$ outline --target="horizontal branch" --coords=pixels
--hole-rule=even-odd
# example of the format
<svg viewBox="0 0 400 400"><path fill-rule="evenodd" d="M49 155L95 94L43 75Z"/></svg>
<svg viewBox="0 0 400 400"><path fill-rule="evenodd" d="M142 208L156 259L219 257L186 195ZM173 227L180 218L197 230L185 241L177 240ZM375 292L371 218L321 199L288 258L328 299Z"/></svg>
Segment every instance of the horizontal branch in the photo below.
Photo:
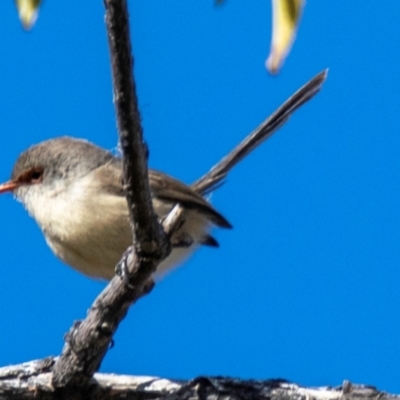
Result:
<svg viewBox="0 0 400 400"><path fill-rule="evenodd" d="M88 400L95 399L139 399L143 400L166 399L184 400L189 398L193 400L212 400L217 398L236 399L246 398L268 400L306 400L310 399L319 400L398 400L400 396L383 392L371 386L353 384L345 380L342 385L337 387L314 387L310 388L291 383L282 379L264 380L242 380L227 378L199 377L189 381L176 381L155 377L121 375L96 373L90 381L84 398ZM55 362L55 358L47 358L16 365L0 368L0 398L9 400L18 399L52 400L59 398L51 385L51 367ZM76 392L76 398L81 398L81 393Z"/></svg>

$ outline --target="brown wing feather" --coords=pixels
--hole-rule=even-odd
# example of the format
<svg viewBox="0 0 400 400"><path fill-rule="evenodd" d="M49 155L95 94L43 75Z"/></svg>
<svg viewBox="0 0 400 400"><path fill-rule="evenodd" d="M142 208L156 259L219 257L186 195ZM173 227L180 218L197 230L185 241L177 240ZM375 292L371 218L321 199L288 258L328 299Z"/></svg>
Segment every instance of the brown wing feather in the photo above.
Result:
<svg viewBox="0 0 400 400"><path fill-rule="evenodd" d="M208 215L211 222L220 227L231 228L231 224L206 201L202 196L185 184L163 173L153 170L149 170L149 178L151 191L153 196L159 199L174 203L178 203L187 208L200 210ZM122 186L122 172L120 160L114 159L112 163L107 165L102 166L96 169L94 173L99 175L99 179L102 183L104 189L105 186L109 192L117 195L124 196L124 192Z"/></svg>
<svg viewBox="0 0 400 400"><path fill-rule="evenodd" d="M181 182L167 175L155 170L149 170L149 179L152 192L155 197L174 203L178 203L188 208L198 209L210 216L211 222L220 227L231 228L231 224L219 213L212 207L210 203L199 194L188 186Z"/></svg>

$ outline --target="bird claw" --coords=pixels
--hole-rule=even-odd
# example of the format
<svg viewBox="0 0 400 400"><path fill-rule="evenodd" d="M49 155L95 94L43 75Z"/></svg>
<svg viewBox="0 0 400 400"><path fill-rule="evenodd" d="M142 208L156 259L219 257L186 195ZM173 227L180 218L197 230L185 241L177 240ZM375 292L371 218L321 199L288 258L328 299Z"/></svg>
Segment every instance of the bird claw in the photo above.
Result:
<svg viewBox="0 0 400 400"><path fill-rule="evenodd" d="M189 248L194 242L193 238L188 234L182 233L178 238L174 238L174 240L171 244L173 248Z"/></svg>

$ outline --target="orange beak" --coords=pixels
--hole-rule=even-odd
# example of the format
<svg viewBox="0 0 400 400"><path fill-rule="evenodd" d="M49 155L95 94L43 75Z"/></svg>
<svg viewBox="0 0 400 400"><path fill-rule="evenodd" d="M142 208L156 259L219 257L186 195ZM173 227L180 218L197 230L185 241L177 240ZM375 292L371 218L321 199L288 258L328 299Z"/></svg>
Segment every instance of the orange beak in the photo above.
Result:
<svg viewBox="0 0 400 400"><path fill-rule="evenodd" d="M9 181L2 184L0 184L0 194L8 192L12 192L14 189L18 187L18 185L16 182L12 181Z"/></svg>

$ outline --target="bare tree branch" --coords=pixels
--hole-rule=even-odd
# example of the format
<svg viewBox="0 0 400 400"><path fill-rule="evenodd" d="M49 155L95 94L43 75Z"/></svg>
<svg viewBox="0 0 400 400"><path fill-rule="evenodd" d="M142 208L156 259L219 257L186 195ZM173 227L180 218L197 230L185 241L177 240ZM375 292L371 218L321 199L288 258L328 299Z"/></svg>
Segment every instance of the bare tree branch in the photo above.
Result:
<svg viewBox="0 0 400 400"><path fill-rule="evenodd" d="M58 388L78 386L82 387L87 385L93 373L97 371L110 343L111 339L119 323L125 315L130 305L140 297L149 278L151 272L155 269L157 260L146 257L139 257L135 251L127 251L122 262L131 267L130 281L134 286L126 285L117 275L98 297L89 311L86 319L73 327L67 337L67 341L63 353L54 366L53 385ZM193 187L202 192L214 187L227 173L233 166L265 139L271 136L273 132L285 122L294 111L317 93L326 77L326 72L322 72L308 82L290 98L258 128L246 138L229 154L208 173L195 183ZM170 233L182 214L182 209L178 204L163 222L165 232Z"/></svg>
<svg viewBox="0 0 400 400"><path fill-rule="evenodd" d="M106 14L106 22L111 60L115 103L120 141L123 158L125 188L131 216L132 229L134 234L134 245L138 253L155 258L161 258L166 252L166 241L164 233L157 220L152 206L147 165L147 149L144 142L135 84L133 76L133 58L131 50L128 9L125 0L105 0Z"/></svg>
<svg viewBox="0 0 400 400"><path fill-rule="evenodd" d="M88 312L87 318L83 321L75 323L68 334L62 354L55 364L53 370L52 385L66 396L70 393L77 397L78 388L84 388L98 368L111 343L112 337L120 322L124 317L130 305L151 288L153 283L149 279L159 263L169 254L169 241L158 221L152 207L148 175L146 150L143 138L132 70L133 62L131 51L127 5L125 0L105 0L107 27L113 75L114 95L124 166L124 180L134 240L133 246L124 255L120 264L127 279L122 280L119 276L115 276L106 288L97 298ZM168 222L168 229L172 229L173 223L177 218Z"/></svg>
<svg viewBox="0 0 400 400"><path fill-rule="evenodd" d="M89 400L115 399L150 400L158 399L193 400L208 400L219 399L234 400L238 399L269 400L306 400L310 399L319 400L399 400L399 396L386 393L378 390L374 387L365 385L355 385L346 380L340 387L320 387L308 388L280 379L257 381L248 381L228 378L204 377L199 377L189 381L176 381L154 377L121 375L96 373L90 381L87 390L82 398ZM55 361L52 357L16 365L0 368L0 400L5 399L9 400L18 399L53 400L61 398L51 385L51 368Z"/></svg>

